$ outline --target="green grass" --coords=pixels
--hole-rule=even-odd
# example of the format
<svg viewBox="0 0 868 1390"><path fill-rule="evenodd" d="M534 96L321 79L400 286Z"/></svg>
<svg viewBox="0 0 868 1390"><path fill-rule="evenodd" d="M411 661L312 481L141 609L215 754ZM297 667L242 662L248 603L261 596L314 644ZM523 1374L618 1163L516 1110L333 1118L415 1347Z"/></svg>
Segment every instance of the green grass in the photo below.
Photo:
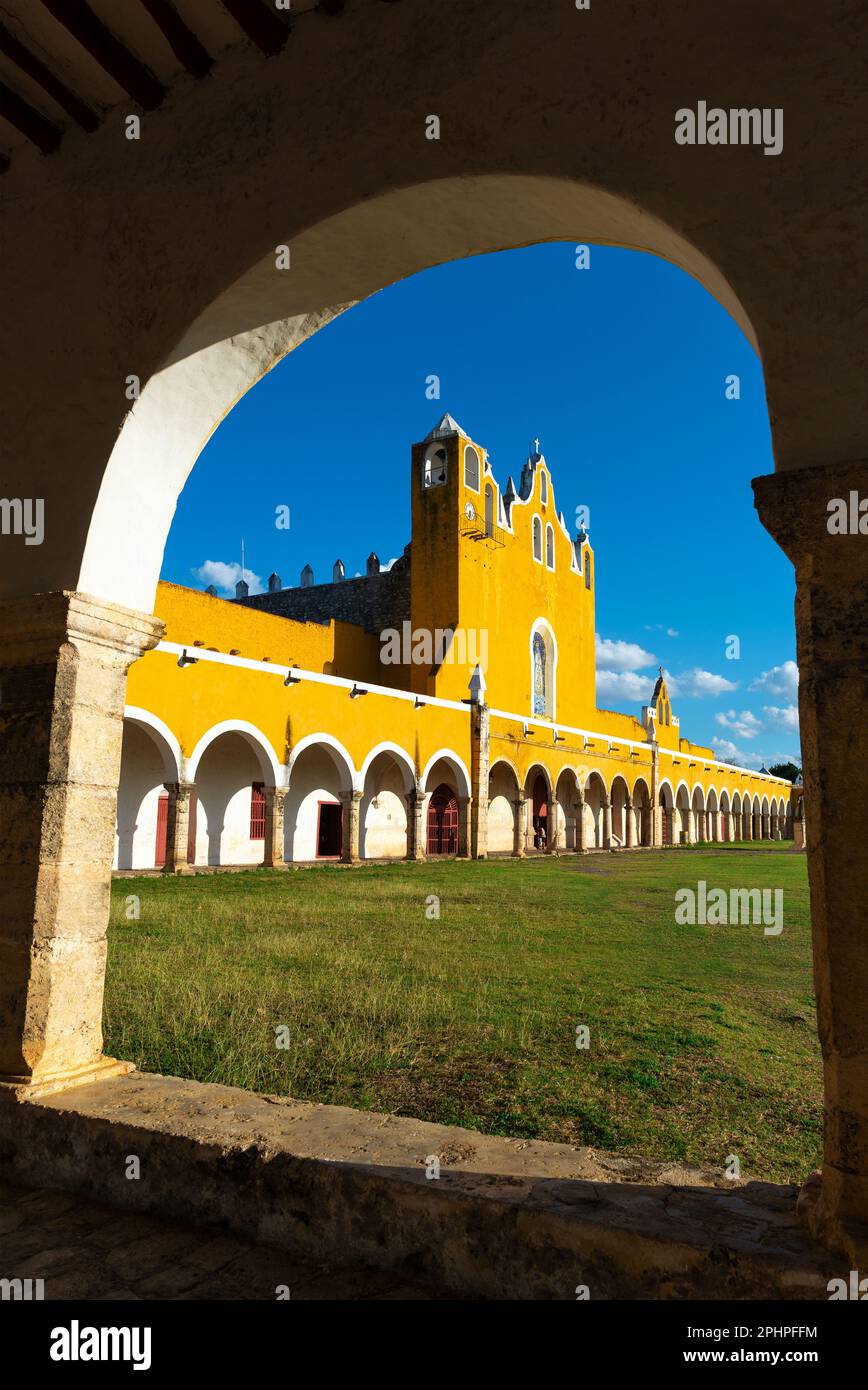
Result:
<svg viewBox="0 0 868 1390"><path fill-rule="evenodd" d="M390 865L118 880L113 886L106 1002L106 1050L147 1070L478 1128L489 1133L557 1140L661 1158L720 1163L736 1152L746 1176L798 1181L820 1160L822 1092L811 978L806 859L785 849L725 847L623 855ZM711 886L784 888L784 931L772 938L755 926L676 926L673 893L703 878ZM125 901L131 893L141 898L141 920L126 920ZM575 1049L576 1024L590 1027L590 1049ZM440 896L440 920L426 919L426 897ZM289 1026L289 1049L274 1046L279 1023Z"/></svg>

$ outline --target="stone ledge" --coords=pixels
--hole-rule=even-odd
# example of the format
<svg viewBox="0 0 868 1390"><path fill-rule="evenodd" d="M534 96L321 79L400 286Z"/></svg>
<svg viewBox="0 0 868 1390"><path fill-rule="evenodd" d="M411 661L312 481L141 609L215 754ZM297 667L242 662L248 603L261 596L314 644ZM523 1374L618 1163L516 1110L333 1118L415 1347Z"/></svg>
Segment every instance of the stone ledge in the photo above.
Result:
<svg viewBox="0 0 868 1390"><path fill-rule="evenodd" d="M490 1137L458 1128L251 1093L239 1089L138 1073L17 1105L0 1106L0 1176L9 1180L65 1188L123 1209L150 1212L325 1259L358 1262L474 1297L518 1299L574 1299L577 1284L587 1284L592 1298L827 1299L827 1279L848 1271L805 1234L795 1214L797 1188L764 1183L732 1184L718 1172L604 1154L557 1144ZM126 1159L132 1153L142 1160L139 1180L126 1179ZM440 1156L441 1178L426 1179L425 1159Z"/></svg>

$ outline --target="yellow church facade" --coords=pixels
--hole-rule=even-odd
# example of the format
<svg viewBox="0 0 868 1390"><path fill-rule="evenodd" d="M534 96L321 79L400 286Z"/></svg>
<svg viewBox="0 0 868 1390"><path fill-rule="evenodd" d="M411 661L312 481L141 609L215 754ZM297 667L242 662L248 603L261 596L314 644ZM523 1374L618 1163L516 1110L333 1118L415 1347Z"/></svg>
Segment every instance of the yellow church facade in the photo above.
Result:
<svg viewBox="0 0 868 1390"><path fill-rule="evenodd" d="M500 489L485 451L448 414L410 453L412 542L387 570L371 555L365 575L348 579L339 560L328 583L317 583L307 566L300 585L286 590L272 574L268 593L251 597L240 583L235 601L161 582L155 611L165 624L165 637L130 669L118 803L115 867L182 872L204 867L457 856L519 855L761 838L792 838L802 790L768 774L730 766L682 736L662 672L649 704L635 717L596 708L594 554L585 531L573 537L556 505L553 477L538 447L527 460L519 484Z"/></svg>

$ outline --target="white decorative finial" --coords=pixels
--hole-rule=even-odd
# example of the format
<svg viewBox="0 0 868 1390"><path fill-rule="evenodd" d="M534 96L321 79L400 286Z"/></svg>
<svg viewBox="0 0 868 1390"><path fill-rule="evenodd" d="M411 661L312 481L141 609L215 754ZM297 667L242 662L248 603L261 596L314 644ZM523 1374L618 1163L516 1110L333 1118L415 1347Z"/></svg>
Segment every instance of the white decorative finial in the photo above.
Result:
<svg viewBox="0 0 868 1390"><path fill-rule="evenodd" d="M485 679L479 664L477 663L471 676L468 688L469 688L472 703L484 703L484 696L486 688Z"/></svg>

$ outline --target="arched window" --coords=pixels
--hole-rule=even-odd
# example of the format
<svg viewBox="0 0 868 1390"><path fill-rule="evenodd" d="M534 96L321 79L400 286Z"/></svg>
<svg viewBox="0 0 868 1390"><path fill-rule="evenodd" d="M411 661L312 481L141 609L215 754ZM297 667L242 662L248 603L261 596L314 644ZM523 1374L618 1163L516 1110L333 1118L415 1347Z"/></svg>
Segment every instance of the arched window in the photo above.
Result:
<svg viewBox="0 0 868 1390"><path fill-rule="evenodd" d="M429 446L425 456L423 471L423 485L425 489L435 486L446 484L447 478L447 454L444 445L436 444Z"/></svg>
<svg viewBox="0 0 868 1390"><path fill-rule="evenodd" d="M540 518L535 516L533 520L533 559L540 562L542 561L542 524Z"/></svg>
<svg viewBox="0 0 868 1390"><path fill-rule="evenodd" d="M554 535L552 526L549 524L546 529L546 564L549 569L554 570L555 566Z"/></svg>
<svg viewBox="0 0 868 1390"><path fill-rule="evenodd" d="M540 631L533 634L533 714L539 716L546 716L547 655L545 641Z"/></svg>
<svg viewBox="0 0 868 1390"><path fill-rule="evenodd" d="M464 458L464 478L465 486L475 491L479 491L480 479L480 460L476 449L469 445L465 447Z"/></svg>
<svg viewBox="0 0 868 1390"><path fill-rule="evenodd" d="M548 480L545 470L541 470L540 475L540 489L541 503L545 506L548 500Z"/></svg>
<svg viewBox="0 0 868 1390"><path fill-rule="evenodd" d="M491 485L487 484L485 490L485 534L489 537L493 536L494 532L494 491Z"/></svg>
<svg viewBox="0 0 868 1390"><path fill-rule="evenodd" d="M590 552L586 551L584 556L585 566L585 587L590 590L592 582L591 569L591 559Z"/></svg>
<svg viewBox="0 0 868 1390"><path fill-rule="evenodd" d="M533 630L531 645L532 712L535 717L553 719L555 715L555 678L556 654L553 636L547 624L539 622Z"/></svg>

